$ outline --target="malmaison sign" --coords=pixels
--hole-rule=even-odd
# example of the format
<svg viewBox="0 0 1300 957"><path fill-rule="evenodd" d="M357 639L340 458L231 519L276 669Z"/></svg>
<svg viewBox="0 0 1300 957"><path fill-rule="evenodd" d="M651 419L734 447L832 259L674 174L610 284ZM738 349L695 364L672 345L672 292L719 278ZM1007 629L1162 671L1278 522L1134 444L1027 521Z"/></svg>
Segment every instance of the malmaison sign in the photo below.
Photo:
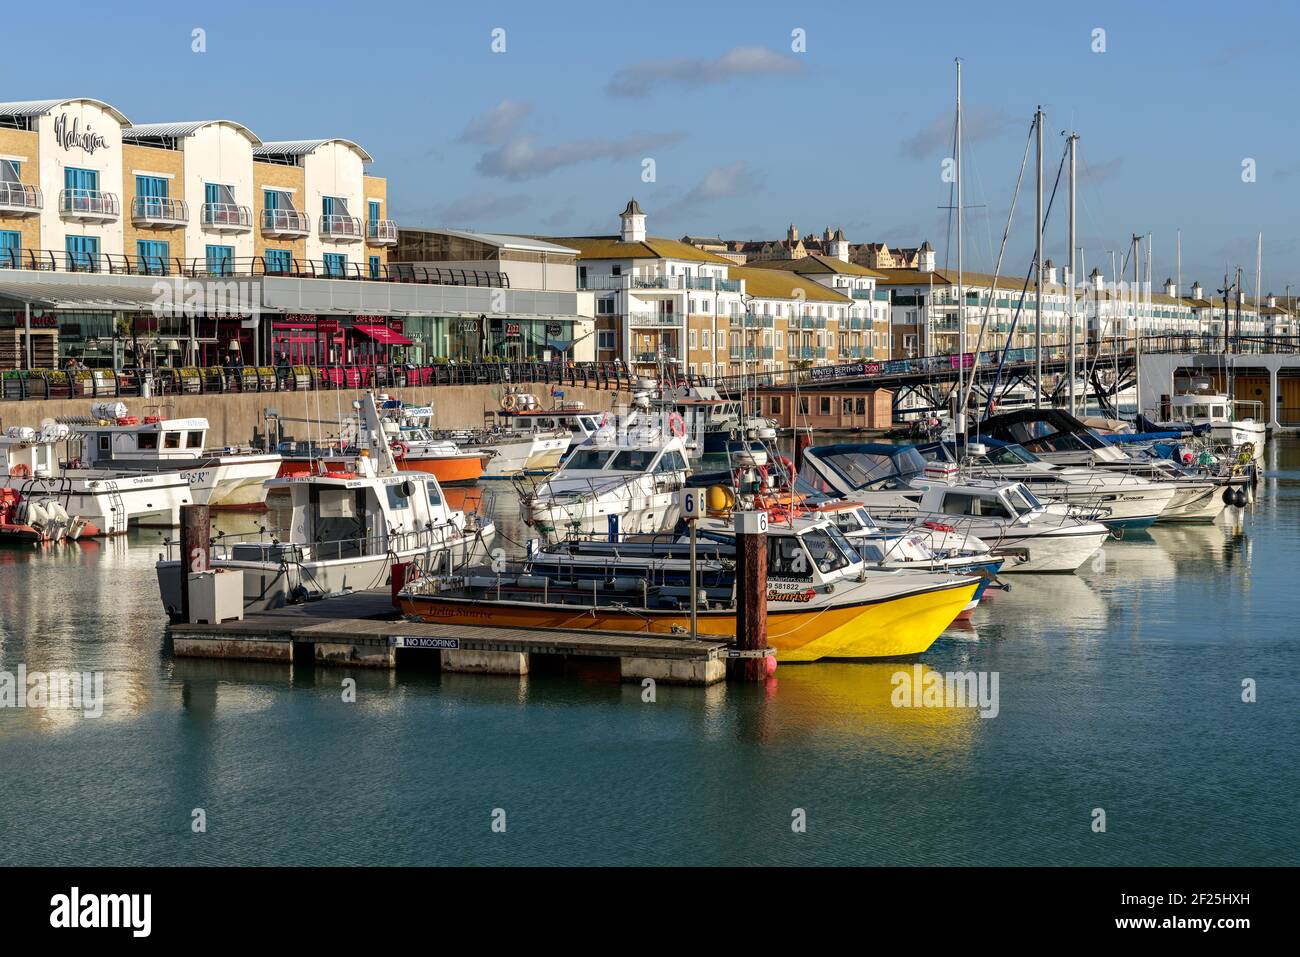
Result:
<svg viewBox="0 0 1300 957"><path fill-rule="evenodd" d="M56 140L64 150L80 149L91 155L100 148L107 147L108 143L104 136L93 133L88 124L83 132L79 120L75 118L69 123L67 114L63 113L54 121L54 132Z"/></svg>

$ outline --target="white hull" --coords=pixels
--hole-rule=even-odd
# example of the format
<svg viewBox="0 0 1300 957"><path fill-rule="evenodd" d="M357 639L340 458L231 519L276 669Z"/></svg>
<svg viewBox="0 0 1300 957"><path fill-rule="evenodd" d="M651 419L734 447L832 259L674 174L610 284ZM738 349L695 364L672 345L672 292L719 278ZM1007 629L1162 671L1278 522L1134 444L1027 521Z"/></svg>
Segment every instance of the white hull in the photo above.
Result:
<svg viewBox="0 0 1300 957"><path fill-rule="evenodd" d="M1158 519L1174 498L1178 490L1167 486L1140 486L1090 487L1086 485L1063 484L1065 494L1061 495L1051 487L1034 488L1036 494L1053 498L1083 509L1095 509L1100 513L1095 520L1107 525L1126 526L1150 524Z"/></svg>
<svg viewBox="0 0 1300 957"><path fill-rule="evenodd" d="M486 463L481 477L485 479L507 479L526 474L545 474L554 471L559 465L571 442L569 437L553 437L528 438L479 446L465 451L480 451L493 453Z"/></svg>
<svg viewBox="0 0 1300 957"><path fill-rule="evenodd" d="M202 467L182 470L189 483L196 503L217 507L249 507L264 504L267 492L265 483L277 475L282 458L277 454L259 456L221 456L204 463Z"/></svg>
<svg viewBox="0 0 1300 957"><path fill-rule="evenodd" d="M1007 560L999 573L1056 572L1074 572L1098 552L1108 535L1104 532L1086 532L1062 529L1022 537L1006 536L993 546L994 551L1001 549L1025 549L1029 558L1025 561Z"/></svg>
<svg viewBox="0 0 1300 957"><path fill-rule="evenodd" d="M677 524L680 514L677 491L654 492L639 488L625 488L603 495L570 498L559 496L537 502L525 502L523 508L525 521L547 541L554 542L574 535L589 536L656 534L672 530Z"/></svg>
<svg viewBox="0 0 1300 957"><path fill-rule="evenodd" d="M1213 522L1226 506L1223 500L1223 487L1215 483L1189 483L1187 487L1178 489L1173 499L1157 520L1162 523L1179 522Z"/></svg>
<svg viewBox="0 0 1300 957"><path fill-rule="evenodd" d="M385 588L389 586L392 565L397 562L421 560L424 564L432 561L447 549L451 550L453 567L488 560L495 529L487 522L480 535L466 535L448 539L446 543L438 546L396 550L384 553L320 561L289 562L267 561L213 560L210 565L215 568L235 569L243 571L245 613L254 614L339 593ZM156 563L161 598L168 613L174 619L179 617L181 602L181 566L176 560Z"/></svg>
<svg viewBox="0 0 1300 957"><path fill-rule="evenodd" d="M68 470L63 476L52 478L0 478L0 484L17 489L35 498L48 497L57 500L71 516L92 522L103 535L125 534L130 524L164 527L179 527L181 506L194 502L189 484L179 472L153 473L125 477L94 470Z"/></svg>
<svg viewBox="0 0 1300 957"><path fill-rule="evenodd" d="M1238 446L1248 443L1252 444L1254 458L1262 460L1264 447L1267 439L1267 428L1263 423L1255 422L1214 423L1211 428L1211 437L1216 441Z"/></svg>

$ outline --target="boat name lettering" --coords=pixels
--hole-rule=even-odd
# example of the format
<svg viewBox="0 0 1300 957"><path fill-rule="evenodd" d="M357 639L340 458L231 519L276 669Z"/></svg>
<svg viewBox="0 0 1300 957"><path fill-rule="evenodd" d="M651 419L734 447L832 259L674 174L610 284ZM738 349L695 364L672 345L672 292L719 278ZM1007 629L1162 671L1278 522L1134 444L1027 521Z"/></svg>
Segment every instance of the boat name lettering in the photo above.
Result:
<svg viewBox="0 0 1300 957"><path fill-rule="evenodd" d="M766 596L768 601L779 602L791 602L804 603L811 600L814 593L810 590L797 592L777 591L769 590Z"/></svg>

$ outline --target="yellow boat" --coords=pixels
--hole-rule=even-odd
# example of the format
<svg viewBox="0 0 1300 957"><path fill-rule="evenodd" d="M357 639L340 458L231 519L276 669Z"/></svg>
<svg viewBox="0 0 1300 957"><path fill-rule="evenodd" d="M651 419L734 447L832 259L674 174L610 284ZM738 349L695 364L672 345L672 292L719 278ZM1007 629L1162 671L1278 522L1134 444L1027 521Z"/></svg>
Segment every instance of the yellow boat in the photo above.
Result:
<svg viewBox="0 0 1300 957"><path fill-rule="evenodd" d="M923 653L972 600L980 579L942 574L868 570L832 524L820 518L769 529L768 638L780 661L814 661L827 658L862 659L907 657ZM634 594L603 587L601 581L565 582L530 575L468 574L452 580L431 578L415 582L398 597L404 613L418 619L480 626L684 635L690 630L690 613L680 589L648 587ZM702 636L732 636L737 631L734 605L729 598L697 609L697 631Z"/></svg>

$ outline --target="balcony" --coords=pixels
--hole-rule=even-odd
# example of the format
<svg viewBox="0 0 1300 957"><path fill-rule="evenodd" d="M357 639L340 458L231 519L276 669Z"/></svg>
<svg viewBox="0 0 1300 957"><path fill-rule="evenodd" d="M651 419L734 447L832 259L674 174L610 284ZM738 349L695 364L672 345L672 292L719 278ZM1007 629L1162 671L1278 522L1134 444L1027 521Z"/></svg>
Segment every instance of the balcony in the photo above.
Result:
<svg viewBox="0 0 1300 957"><path fill-rule="evenodd" d="M310 231L310 219L308 215L295 209L262 209L261 230L265 236L276 238L299 238L307 236Z"/></svg>
<svg viewBox="0 0 1300 957"><path fill-rule="evenodd" d="M231 233L248 232L252 227L250 208L246 206L222 203L204 203L202 207L202 224L204 228L216 232Z"/></svg>
<svg viewBox="0 0 1300 957"><path fill-rule="evenodd" d="M321 216L319 230L320 238L340 242L360 242L366 235L362 221L354 216L335 214Z"/></svg>
<svg viewBox="0 0 1300 957"><path fill-rule="evenodd" d="M744 328L765 328L770 329L774 328L775 321L774 317L765 315L758 315L750 313L746 313L741 319L733 319L733 324L743 325Z"/></svg>
<svg viewBox="0 0 1300 957"><path fill-rule="evenodd" d="M816 324L815 318L811 316L799 317L797 328L804 329L814 329Z"/></svg>
<svg viewBox="0 0 1300 957"><path fill-rule="evenodd" d="M723 292L740 292L741 280L735 280L717 279L716 284L717 290Z"/></svg>
<svg viewBox="0 0 1300 957"><path fill-rule="evenodd" d="M188 223L189 213L186 201L155 197L136 197L132 204L132 223L138 227L151 228L172 228L183 227Z"/></svg>
<svg viewBox="0 0 1300 957"><path fill-rule="evenodd" d="M367 243L374 246L395 246L398 240L397 227L393 220L372 220L367 222Z"/></svg>
<svg viewBox="0 0 1300 957"><path fill-rule="evenodd" d="M38 215L43 207L43 194L39 187L16 183L0 183L0 213L16 217L24 217Z"/></svg>
<svg viewBox="0 0 1300 957"><path fill-rule="evenodd" d="M634 327L657 327L678 328L680 324L678 320L678 316L672 313L643 312L629 313L629 324Z"/></svg>
<svg viewBox="0 0 1300 957"><path fill-rule="evenodd" d="M858 289L856 288L851 290L851 298L862 300L869 300L873 299L873 291L869 289Z"/></svg>
<svg viewBox="0 0 1300 957"><path fill-rule="evenodd" d="M64 189L60 191L59 202L59 212L63 218L80 222L101 222L117 219L121 213L117 194L78 188Z"/></svg>
<svg viewBox="0 0 1300 957"><path fill-rule="evenodd" d="M867 322L864 318L852 317L849 321L849 329L855 331L864 331L867 327Z"/></svg>

